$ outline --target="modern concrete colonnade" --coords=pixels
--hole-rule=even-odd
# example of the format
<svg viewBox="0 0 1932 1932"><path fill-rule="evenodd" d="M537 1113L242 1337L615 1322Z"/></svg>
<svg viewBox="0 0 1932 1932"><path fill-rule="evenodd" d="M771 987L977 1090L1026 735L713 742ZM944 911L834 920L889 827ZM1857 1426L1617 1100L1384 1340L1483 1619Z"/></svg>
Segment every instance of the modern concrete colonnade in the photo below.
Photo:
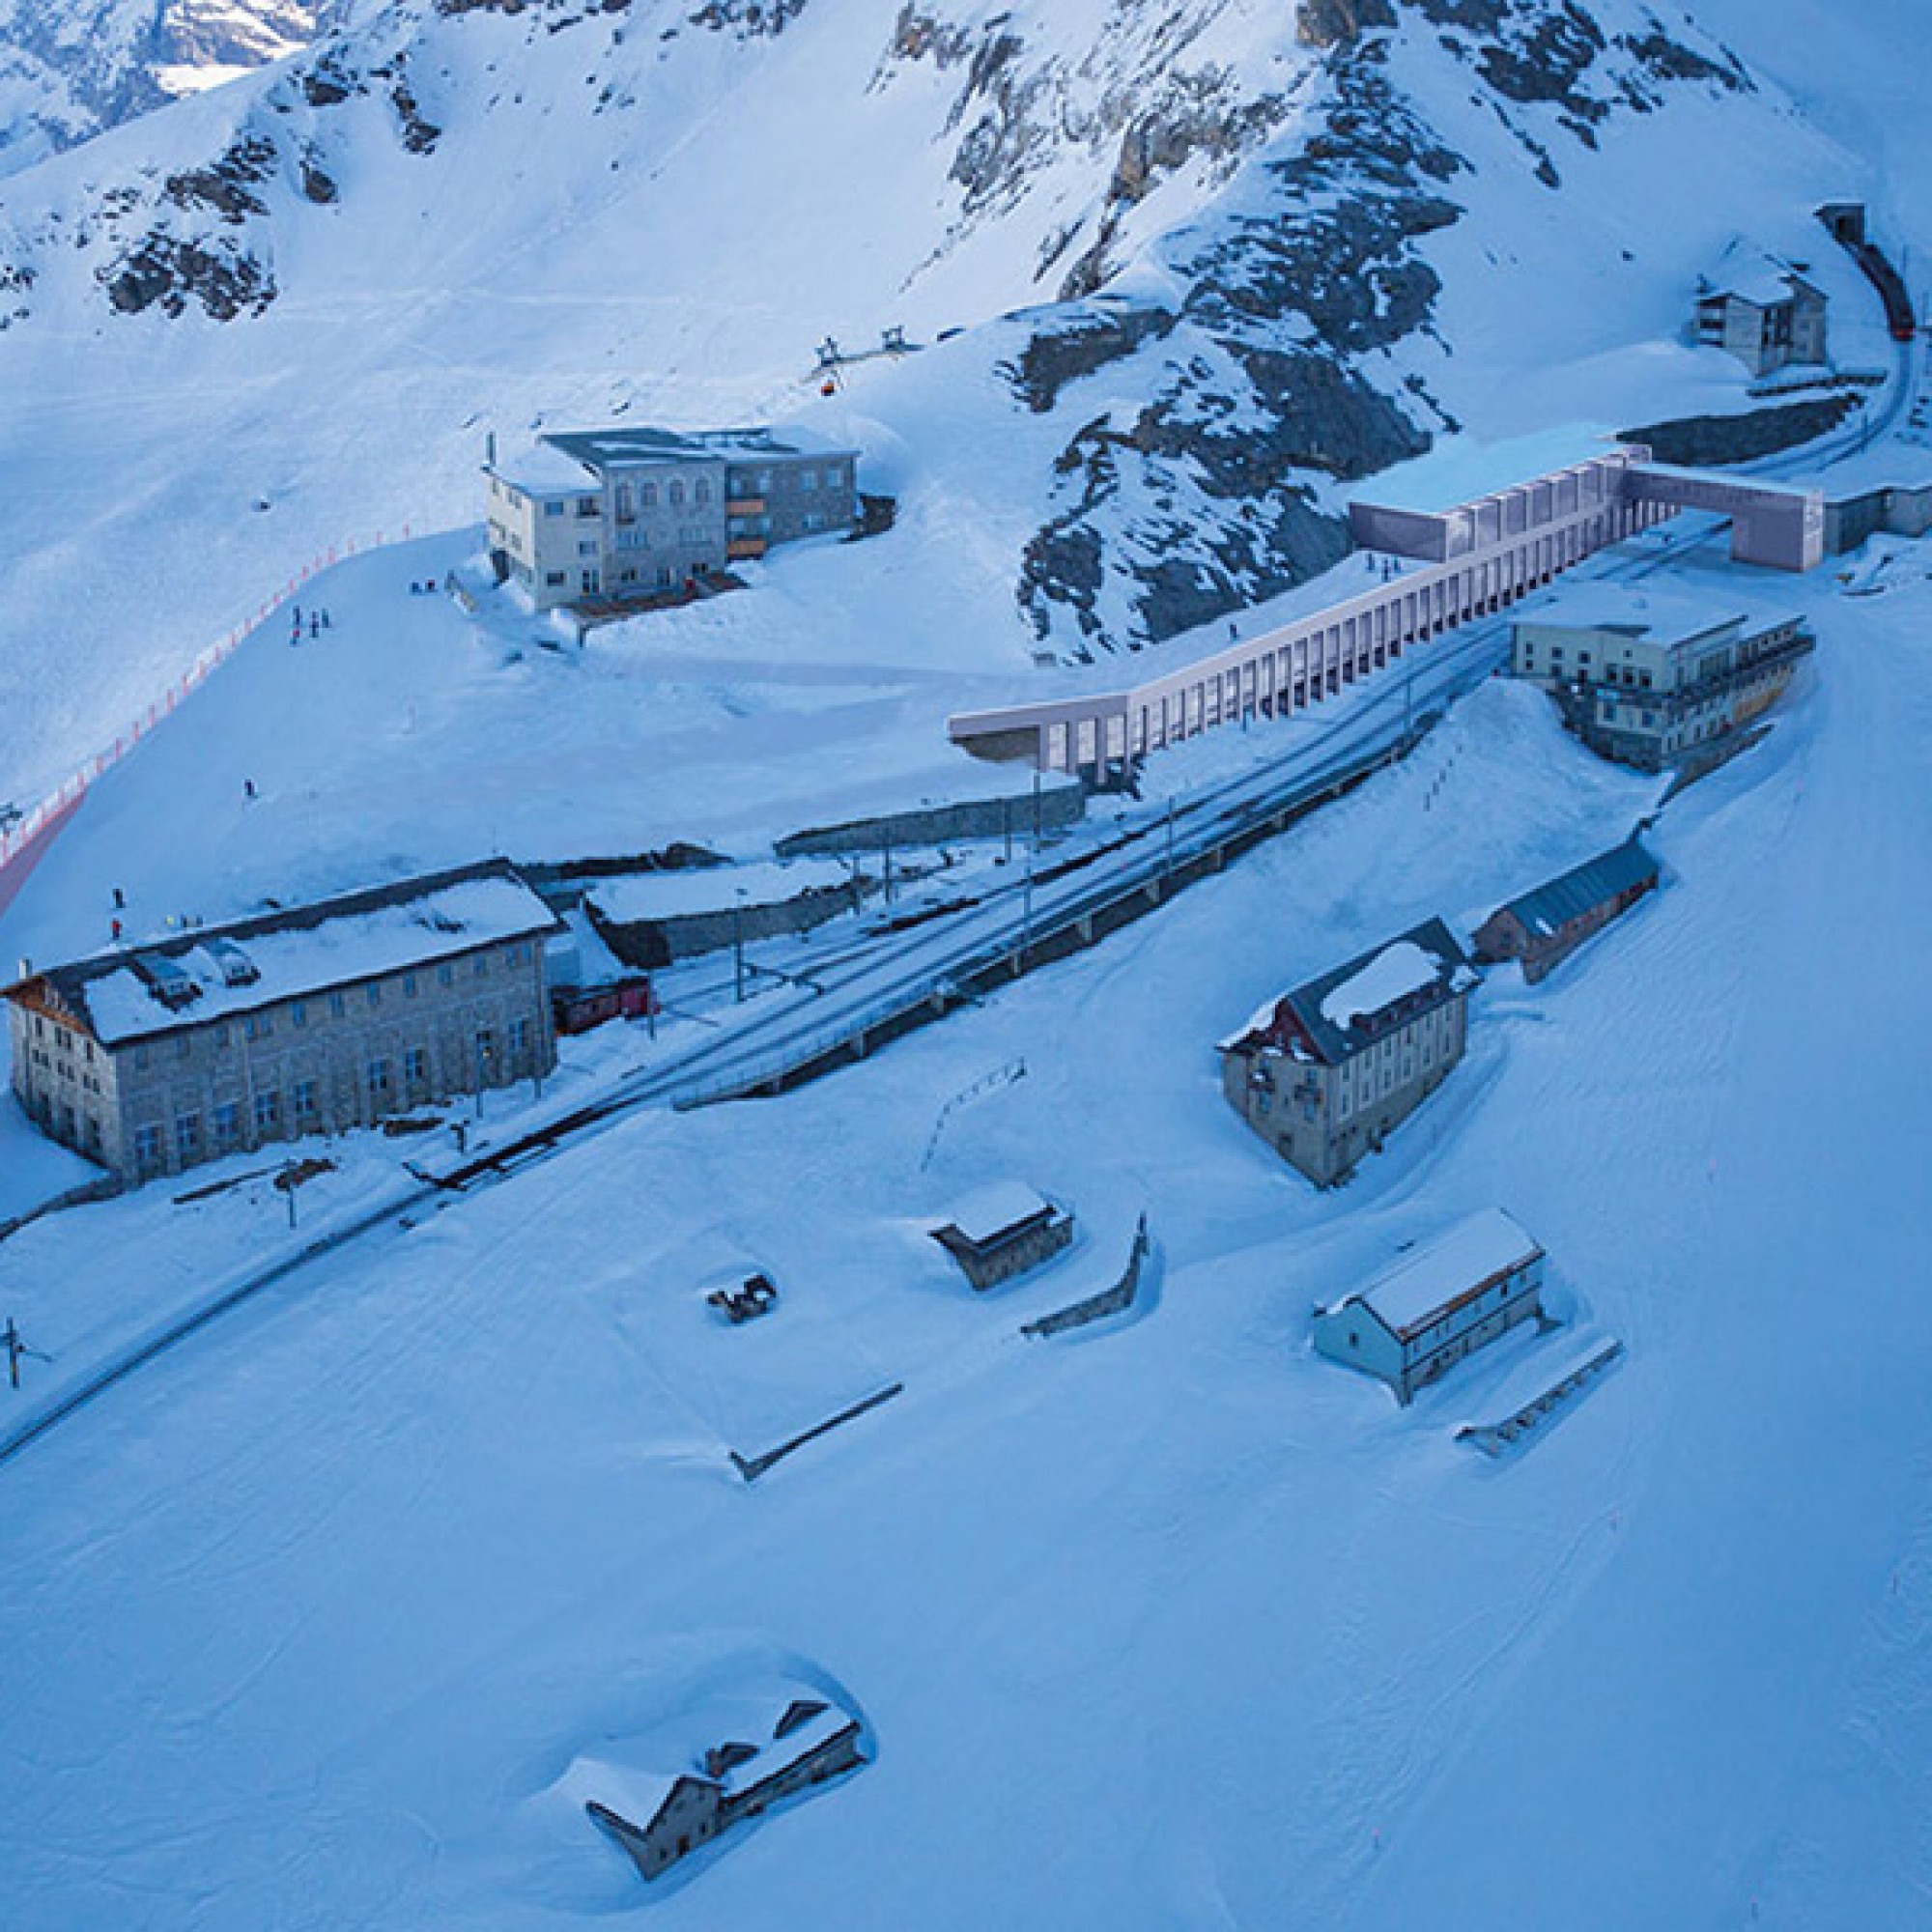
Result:
<svg viewBox="0 0 1932 1932"><path fill-rule="evenodd" d="M1675 506L1623 494L1610 487L1588 491L1571 513L1491 542L1448 562L1415 566L1356 597L1140 684L997 710L958 714L948 720L951 738L977 755L998 760L1021 760L1103 781L1142 755L1244 717L1278 717L1338 694L1344 685L1452 628L1500 611L1591 555L1678 513Z"/></svg>

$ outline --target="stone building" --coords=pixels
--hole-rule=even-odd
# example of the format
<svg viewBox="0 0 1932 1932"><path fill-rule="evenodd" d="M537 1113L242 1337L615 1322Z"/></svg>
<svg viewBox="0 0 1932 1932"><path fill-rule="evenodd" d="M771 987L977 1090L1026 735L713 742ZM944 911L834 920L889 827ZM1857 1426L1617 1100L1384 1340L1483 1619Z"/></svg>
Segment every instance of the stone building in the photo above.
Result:
<svg viewBox="0 0 1932 1932"><path fill-rule="evenodd" d="M489 862L169 937L32 973L5 990L11 1012L14 1088L25 1110L47 1133L132 1183L242 1150L370 1124L411 1108L548 1073L555 1062L543 953L557 920L504 860Z"/></svg>
<svg viewBox="0 0 1932 1932"><path fill-rule="evenodd" d="M624 1808L593 1799L586 1802L586 1812L630 1856L643 1879L652 1880L696 1849L787 1797L819 1785L865 1763L861 1719L822 1697L797 1694L776 1711L747 1712L732 1734L709 1746L685 1768L651 1779L631 1775L610 1792Z"/></svg>
<svg viewBox="0 0 1932 1932"><path fill-rule="evenodd" d="M804 859L785 863L686 867L609 875L584 885L582 899L590 924L613 955L627 966L647 971L727 947L804 933L843 913L858 910L875 882L853 867L831 859Z"/></svg>
<svg viewBox="0 0 1932 1932"><path fill-rule="evenodd" d="M930 1230L933 1238L952 1257L977 1292L998 1286L1043 1264L1071 1244L1074 1226L1072 1214L1019 1182L1006 1182L983 1188L958 1204L948 1220Z"/></svg>
<svg viewBox="0 0 1932 1932"><path fill-rule="evenodd" d="M1658 886L1658 864L1634 834L1622 844L1500 906L1473 934L1473 955L1481 964L1519 959L1526 980L1535 984L1593 935Z"/></svg>
<svg viewBox="0 0 1932 1932"><path fill-rule="evenodd" d="M498 579L519 582L540 611L579 602L641 598L677 589L737 560L760 557L772 544L845 529L856 522L856 452L804 431L760 429L681 433L652 427L552 434L512 461L485 465L489 552Z"/></svg>
<svg viewBox="0 0 1932 1932"><path fill-rule="evenodd" d="M1721 348L1742 360L1755 378L1793 364L1817 365L1827 362L1827 297L1801 273L1767 259L1718 285L1708 285L1699 291L1695 306L1694 334L1700 344Z"/></svg>
<svg viewBox="0 0 1932 1932"><path fill-rule="evenodd" d="M1220 1042L1224 1093L1245 1122L1288 1161L1321 1186L1341 1180L1444 1080L1465 1051L1467 999L1480 977L1441 920L1430 919L1399 938L1266 1003L1237 1034Z"/></svg>
<svg viewBox="0 0 1932 1932"><path fill-rule="evenodd" d="M1460 1361L1521 1322L1541 1318L1546 1252L1503 1211L1490 1208L1454 1226L1431 1243L1412 1251L1367 1286L1314 1313L1314 1339L1318 1352L1388 1382L1403 1405Z"/></svg>
<svg viewBox="0 0 1932 1932"><path fill-rule="evenodd" d="M1741 611L1715 611L1691 598L1625 591L1607 585L1562 596L1516 621L1512 633L1512 669L1556 696L1568 726L1604 756L1652 772L1708 756L1712 748L1756 719L1783 694L1800 661L1814 648L1814 639L1798 617L1752 618Z"/></svg>

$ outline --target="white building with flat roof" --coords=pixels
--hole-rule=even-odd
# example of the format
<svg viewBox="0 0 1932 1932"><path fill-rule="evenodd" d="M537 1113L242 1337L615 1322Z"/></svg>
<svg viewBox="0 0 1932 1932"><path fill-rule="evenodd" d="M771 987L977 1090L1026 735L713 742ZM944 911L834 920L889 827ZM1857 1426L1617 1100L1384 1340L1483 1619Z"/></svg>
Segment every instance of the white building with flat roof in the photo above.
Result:
<svg viewBox="0 0 1932 1932"><path fill-rule="evenodd" d="M520 583L540 611L582 602L643 599L696 584L733 561L761 557L772 544L848 529L856 520L856 451L806 430L763 428L694 432L639 427L554 433L508 460L485 465L489 551L497 577Z"/></svg>

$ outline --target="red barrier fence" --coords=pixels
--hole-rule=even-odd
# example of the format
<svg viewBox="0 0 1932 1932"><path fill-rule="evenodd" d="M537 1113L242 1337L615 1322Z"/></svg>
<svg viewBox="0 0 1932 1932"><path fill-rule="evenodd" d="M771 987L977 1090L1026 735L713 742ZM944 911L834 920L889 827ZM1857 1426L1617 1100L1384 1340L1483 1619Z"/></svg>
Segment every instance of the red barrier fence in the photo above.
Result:
<svg viewBox="0 0 1932 1932"><path fill-rule="evenodd" d="M110 745L91 757L10 826L0 830L0 913L5 911L55 837L76 811L92 783L129 753L240 646L316 576L359 551L353 537L306 563L276 594L261 603L247 620L230 629L222 639L202 652L167 690L117 734ZM381 530L364 549L384 547L386 538ZM409 542L412 532L407 524L396 541Z"/></svg>

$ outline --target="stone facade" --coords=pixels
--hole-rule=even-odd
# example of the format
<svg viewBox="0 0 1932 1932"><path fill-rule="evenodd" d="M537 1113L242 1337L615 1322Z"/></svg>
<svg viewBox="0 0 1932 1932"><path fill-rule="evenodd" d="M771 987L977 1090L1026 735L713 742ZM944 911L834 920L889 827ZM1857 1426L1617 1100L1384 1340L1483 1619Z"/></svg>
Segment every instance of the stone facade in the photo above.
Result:
<svg viewBox="0 0 1932 1932"><path fill-rule="evenodd" d="M1827 362L1827 297L1804 277L1787 270L1762 276L1763 287L1710 289L1698 296L1693 329L1698 343L1721 348L1744 362L1753 376L1761 377L1792 364L1816 365Z"/></svg>
<svg viewBox="0 0 1932 1932"><path fill-rule="evenodd" d="M866 1763L860 1719L815 1696L789 1699L766 1737L728 1740L711 1746L694 1768L675 1776L649 1816L631 1817L594 1799L586 1804L587 1814L624 1849L645 1880L651 1880L734 1826L757 1816L783 1800L825 1783Z"/></svg>
<svg viewBox="0 0 1932 1932"><path fill-rule="evenodd" d="M14 1091L42 1129L131 1184L241 1151L369 1125L412 1108L549 1073L555 1060L542 949L554 917L498 862L130 949L27 977L10 990ZM253 981L240 977L257 955L276 958L317 929L394 914L411 925L397 947L370 953L371 970L308 976L270 969ZM451 908L469 903L463 888L479 883L498 886L487 916L468 923ZM184 990L210 959L237 974L191 1000ZM149 986L147 1011L129 988ZM422 908L424 924L406 919L412 908Z"/></svg>
<svg viewBox="0 0 1932 1932"><path fill-rule="evenodd" d="M1240 1034L1221 1042L1223 1088L1229 1102L1255 1133L1320 1186L1340 1182L1444 1081L1466 1050L1467 997L1480 978L1440 920L1430 920L1396 941L1271 1002ZM1340 1019L1350 985L1374 986L1377 980L1401 989L1368 1007ZM1412 959L1418 970L1405 980L1383 979L1389 968Z"/></svg>
<svg viewBox="0 0 1932 1932"><path fill-rule="evenodd" d="M489 549L498 577L520 582L540 611L586 601L620 601L672 592L737 560L760 557L771 545L850 528L857 518L856 453L800 432L781 435L766 429L691 434L629 429L553 435L520 460L485 466Z"/></svg>

